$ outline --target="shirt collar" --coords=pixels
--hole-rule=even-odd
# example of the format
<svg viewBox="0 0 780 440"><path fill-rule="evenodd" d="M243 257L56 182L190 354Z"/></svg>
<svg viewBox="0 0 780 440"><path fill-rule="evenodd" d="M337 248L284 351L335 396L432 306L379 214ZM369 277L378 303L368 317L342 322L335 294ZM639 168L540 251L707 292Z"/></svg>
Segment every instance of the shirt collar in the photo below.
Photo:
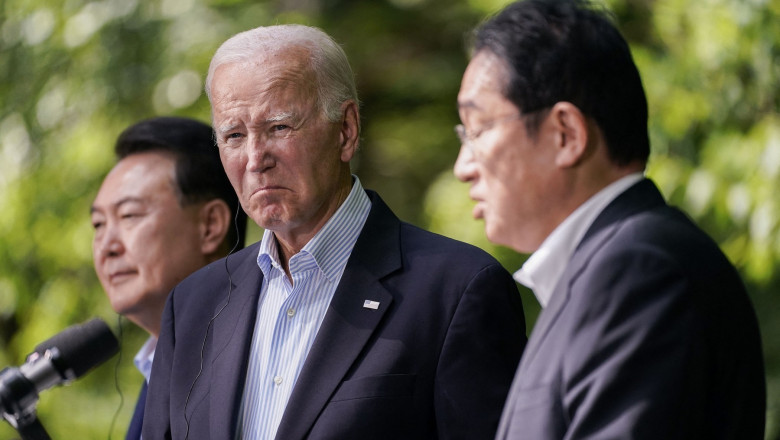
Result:
<svg viewBox="0 0 780 440"><path fill-rule="evenodd" d="M156 349L157 339L155 336L150 336L138 352L134 358L134 363L137 368L145 378L148 384L151 373L153 360Z"/></svg>
<svg viewBox="0 0 780 440"><path fill-rule="evenodd" d="M643 174L639 172L625 176L610 184L594 195L581 205L560 224L552 232L514 275L516 281L532 290L543 308L548 304L556 286L568 262L581 239L603 209L618 196L643 178Z"/></svg>
<svg viewBox="0 0 780 440"><path fill-rule="evenodd" d="M358 177L353 175L354 182L351 191L343 203L326 223L304 247L296 256L303 258L310 256L328 280L333 281L346 262L364 224L371 207L371 203L362 186ZM282 271L275 235L270 230L265 230L262 239L257 260L258 265L266 277L270 276L271 267ZM291 260L291 271L293 265Z"/></svg>

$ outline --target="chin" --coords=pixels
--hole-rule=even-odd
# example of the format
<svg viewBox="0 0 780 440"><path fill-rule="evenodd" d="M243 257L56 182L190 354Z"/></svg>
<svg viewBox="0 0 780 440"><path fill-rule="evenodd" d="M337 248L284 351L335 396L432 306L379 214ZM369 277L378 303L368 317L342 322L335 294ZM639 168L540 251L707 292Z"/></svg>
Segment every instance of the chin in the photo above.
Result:
<svg viewBox="0 0 780 440"><path fill-rule="evenodd" d="M487 220L485 220L485 232L487 237L489 241L495 244L503 245L502 240L505 236L501 232L496 226Z"/></svg>
<svg viewBox="0 0 780 440"><path fill-rule="evenodd" d="M256 211L256 214L249 216L259 226L264 229L275 230L282 226L286 223L284 212L277 209L264 209Z"/></svg>
<svg viewBox="0 0 780 440"><path fill-rule="evenodd" d="M131 299L126 297L120 293L114 293L114 296L109 296L110 303L113 310L118 314L124 316L128 314L128 313L132 313L136 306L136 302Z"/></svg>
<svg viewBox="0 0 780 440"><path fill-rule="evenodd" d="M121 303L113 303L112 301L111 305L112 309L118 314L124 316L131 311L131 307L125 304Z"/></svg>
<svg viewBox="0 0 780 440"><path fill-rule="evenodd" d="M511 234L499 225L493 224L486 221L485 226L485 231L487 238L491 243L502 246L513 248L512 244L510 241Z"/></svg>

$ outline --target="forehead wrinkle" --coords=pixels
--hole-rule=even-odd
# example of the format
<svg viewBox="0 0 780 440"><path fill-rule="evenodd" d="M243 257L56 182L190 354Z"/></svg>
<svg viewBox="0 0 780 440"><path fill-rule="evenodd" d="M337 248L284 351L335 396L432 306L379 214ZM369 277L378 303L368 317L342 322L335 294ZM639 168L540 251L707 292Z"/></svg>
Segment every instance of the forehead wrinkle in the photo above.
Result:
<svg viewBox="0 0 780 440"><path fill-rule="evenodd" d="M256 93L262 95L280 91L284 93L288 90L292 90L298 93L305 93L307 94L316 92L316 77L315 73L305 60L293 59L289 60L274 60L262 62L258 61L236 65L236 67L250 72L254 72L254 80L259 81L254 84L257 88Z"/></svg>
<svg viewBox="0 0 780 440"><path fill-rule="evenodd" d="M247 125L255 127L284 120L300 119L310 110L296 107L303 105L317 109L316 77L305 58L296 57L283 59L270 59L261 56L261 59L222 65L217 71L224 69L236 69L248 76L241 77L241 73L225 82L216 74L212 90L214 97L212 103L212 124L216 126L221 122L216 131L221 137L234 131L248 128ZM240 91L232 84L236 81L248 81L247 88Z"/></svg>
<svg viewBox="0 0 780 440"><path fill-rule="evenodd" d="M293 119L296 117L296 113L292 111L283 111L270 116L261 121L261 123L270 123ZM242 124L233 123L229 123L221 126L216 130L221 134L228 133L233 131L239 128Z"/></svg>

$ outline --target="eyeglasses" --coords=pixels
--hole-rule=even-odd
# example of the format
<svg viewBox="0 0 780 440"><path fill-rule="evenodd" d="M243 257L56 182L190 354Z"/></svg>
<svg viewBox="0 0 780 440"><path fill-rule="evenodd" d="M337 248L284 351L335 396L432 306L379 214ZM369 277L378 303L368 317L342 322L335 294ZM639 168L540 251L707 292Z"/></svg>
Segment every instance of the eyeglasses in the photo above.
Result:
<svg viewBox="0 0 780 440"><path fill-rule="evenodd" d="M460 140L461 144L471 150L473 150L474 143L483 133L501 124L515 119L519 119L528 114L526 113L514 113L500 118L495 119L485 124L479 129L475 131L468 131L463 124L459 124L454 127L456 133Z"/></svg>

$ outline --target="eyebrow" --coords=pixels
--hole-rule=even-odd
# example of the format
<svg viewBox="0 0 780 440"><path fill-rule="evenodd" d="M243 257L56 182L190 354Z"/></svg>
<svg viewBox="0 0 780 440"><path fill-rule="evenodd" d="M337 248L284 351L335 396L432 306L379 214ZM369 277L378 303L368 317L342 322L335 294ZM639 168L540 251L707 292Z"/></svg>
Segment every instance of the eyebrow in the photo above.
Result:
<svg viewBox="0 0 780 440"><path fill-rule="evenodd" d="M480 108L475 102L471 100L466 100L468 101L458 101L457 106L459 110L462 109L473 109L480 110Z"/></svg>
<svg viewBox="0 0 780 440"><path fill-rule="evenodd" d="M129 196L121 199L115 202L110 204L110 207L116 209L127 203L144 203L145 199L139 197ZM98 208L93 204L90 208L90 214L98 212L102 212L102 209Z"/></svg>
<svg viewBox="0 0 780 440"><path fill-rule="evenodd" d="M217 131L216 132L221 134L224 133L232 131L238 127L238 124L233 124L231 125L224 125L215 130Z"/></svg>
<svg viewBox="0 0 780 440"><path fill-rule="evenodd" d="M266 124L269 123L277 122L293 118L295 117L295 113L291 111L281 112L271 116L270 116L262 121ZM223 125L216 130L220 134L229 133L237 128L242 124L231 124L227 125Z"/></svg>
<svg viewBox="0 0 780 440"><path fill-rule="evenodd" d="M265 120L265 122L278 122L283 120L292 118L295 116L294 112L288 112L290 111L286 112L279 113L270 117Z"/></svg>

